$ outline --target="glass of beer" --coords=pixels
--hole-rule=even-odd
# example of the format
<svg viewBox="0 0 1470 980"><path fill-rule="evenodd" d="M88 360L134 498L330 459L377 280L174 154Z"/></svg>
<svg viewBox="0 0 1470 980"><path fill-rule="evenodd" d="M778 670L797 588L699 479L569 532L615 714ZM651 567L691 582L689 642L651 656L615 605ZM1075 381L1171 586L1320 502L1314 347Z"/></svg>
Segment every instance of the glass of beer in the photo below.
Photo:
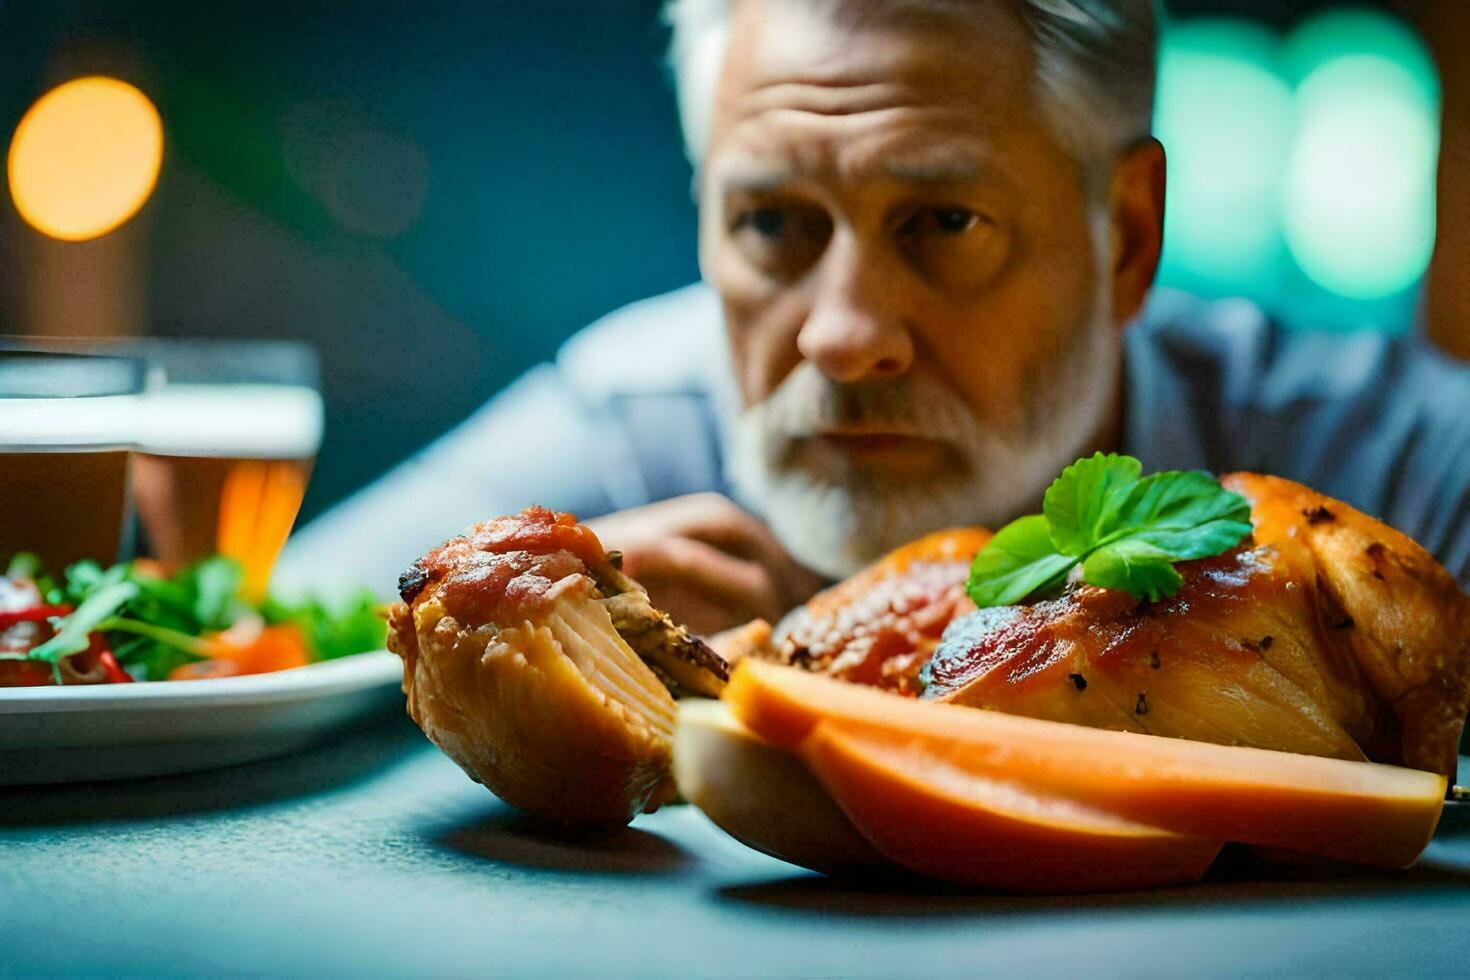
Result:
<svg viewBox="0 0 1470 980"><path fill-rule="evenodd" d="M122 556L129 526L128 454L139 433L143 397L149 378L146 362L133 358L28 351L0 348L0 563L19 552L37 553L46 569L56 574L71 563L88 558L110 565Z"/></svg>
<svg viewBox="0 0 1470 980"><path fill-rule="evenodd" d="M295 522L322 437L323 407L319 392L319 367L313 350L304 344L274 341L153 341L138 343L151 361L162 366L167 383L150 391L131 471L136 504L151 554L172 570L209 555L222 554L239 560L244 570L243 593L254 601L265 597L273 566Z"/></svg>

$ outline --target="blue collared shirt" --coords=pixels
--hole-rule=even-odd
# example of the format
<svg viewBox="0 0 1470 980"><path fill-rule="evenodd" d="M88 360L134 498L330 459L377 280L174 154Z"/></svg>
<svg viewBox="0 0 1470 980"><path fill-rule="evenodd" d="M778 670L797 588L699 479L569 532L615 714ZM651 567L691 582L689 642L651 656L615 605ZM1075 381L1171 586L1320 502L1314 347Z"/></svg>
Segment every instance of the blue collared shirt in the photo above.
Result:
<svg viewBox="0 0 1470 980"><path fill-rule="evenodd" d="M569 339L553 363L534 368L426 450L316 520L292 539L278 569L278 586L329 588L354 581L391 596L399 572L422 553L476 521L537 503L586 518L687 493L713 491L730 494L720 447L735 406L718 297L708 286L695 285L623 308ZM1260 471L1292 478L1376 516L1418 540L1465 583L1470 581L1470 371L1412 340L1367 333L1284 332L1247 301L1204 302L1161 290L1126 335L1126 420L1122 450L1142 459L1146 470L1188 468Z"/></svg>

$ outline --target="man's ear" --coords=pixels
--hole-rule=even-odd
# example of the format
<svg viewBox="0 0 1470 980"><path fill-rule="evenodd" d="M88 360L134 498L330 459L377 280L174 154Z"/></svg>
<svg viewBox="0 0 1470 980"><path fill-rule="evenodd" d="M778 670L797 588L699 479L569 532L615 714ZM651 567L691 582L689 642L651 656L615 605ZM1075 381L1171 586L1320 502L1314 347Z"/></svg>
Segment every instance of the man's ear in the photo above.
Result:
<svg viewBox="0 0 1470 980"><path fill-rule="evenodd" d="M1113 255L1112 310L1114 321L1120 328L1132 321L1141 310L1155 279L1163 243L1166 181L1166 158L1163 146L1154 138L1147 138L1127 150L1115 166L1110 189L1110 220Z"/></svg>

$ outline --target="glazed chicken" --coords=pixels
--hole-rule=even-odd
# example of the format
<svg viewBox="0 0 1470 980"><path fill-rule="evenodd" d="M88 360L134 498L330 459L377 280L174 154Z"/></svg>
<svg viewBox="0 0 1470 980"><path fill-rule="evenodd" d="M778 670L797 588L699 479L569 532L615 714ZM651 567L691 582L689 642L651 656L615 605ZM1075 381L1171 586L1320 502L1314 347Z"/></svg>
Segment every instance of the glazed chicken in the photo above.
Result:
<svg viewBox="0 0 1470 980"><path fill-rule="evenodd" d="M651 606L643 589L620 572L617 553L607 553L593 532L568 515L530 507L522 513L482 523L416 562L400 579L401 602L390 610L389 648L404 659L404 686L410 714L426 735L470 775L513 806L566 823L623 823L672 799L671 755L676 695L717 696L729 672L710 648Z"/></svg>
<svg viewBox="0 0 1470 980"><path fill-rule="evenodd" d="M783 621L780 640L761 653L764 657L847 680L914 696L920 690L919 676L952 619L975 609L963 588L974 557L992 535L979 528L959 528L934 533L898 549L852 577L818 594Z"/></svg>
<svg viewBox="0 0 1470 980"><path fill-rule="evenodd" d="M1237 473L1221 482L1251 501L1254 532L1237 548L1221 556L1179 565L1185 583L1175 596L1155 604L1142 603L1125 593L1070 583L1060 596L1024 605L983 610L953 622L925 671L925 698L1092 726L1341 758L1388 762L1453 776L1470 694L1470 602L1450 574L1413 540L1348 506L1284 479Z"/></svg>

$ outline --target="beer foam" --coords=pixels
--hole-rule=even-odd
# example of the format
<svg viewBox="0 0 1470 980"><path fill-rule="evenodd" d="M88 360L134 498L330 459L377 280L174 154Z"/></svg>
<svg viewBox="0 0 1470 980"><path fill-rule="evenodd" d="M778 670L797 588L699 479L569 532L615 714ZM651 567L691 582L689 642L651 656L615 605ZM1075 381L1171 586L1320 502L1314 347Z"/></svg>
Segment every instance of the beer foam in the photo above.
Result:
<svg viewBox="0 0 1470 980"><path fill-rule="evenodd" d="M109 396L66 398L0 398L0 448L36 451L77 447L126 448L135 441L143 415L143 395L113 395Z"/></svg>
<svg viewBox="0 0 1470 980"><path fill-rule="evenodd" d="M315 455L320 447L323 430L323 408L320 396L312 387L264 384L210 385L169 384L146 395L142 427L136 443L142 451L163 455L215 457L230 456L304 460Z"/></svg>

